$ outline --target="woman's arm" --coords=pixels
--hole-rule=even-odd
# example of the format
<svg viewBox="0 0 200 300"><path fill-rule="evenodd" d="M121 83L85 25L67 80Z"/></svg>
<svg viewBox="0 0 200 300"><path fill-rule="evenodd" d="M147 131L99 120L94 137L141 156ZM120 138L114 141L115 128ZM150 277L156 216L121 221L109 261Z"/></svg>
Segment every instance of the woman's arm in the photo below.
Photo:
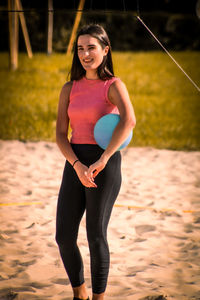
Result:
<svg viewBox="0 0 200 300"><path fill-rule="evenodd" d="M126 139L129 135L132 129L135 127L136 123L136 119L133 107L131 102L129 96L127 89L124 83L120 80L116 80L110 87L109 91L108 92L108 97L111 102L112 103L117 106L118 109L120 114L120 121L116 127L114 131L110 142L108 146L104 152L102 156L102 158L108 161L109 159L121 145Z"/></svg>
<svg viewBox="0 0 200 300"><path fill-rule="evenodd" d="M57 117L56 128L56 141L59 148L66 159L72 165L78 158L75 154L72 148L68 139L69 118L67 113L69 102L69 97L72 86L72 82L67 82L63 87L61 91L59 100ZM96 187L96 184L95 184L93 179L88 178L86 175L87 175L88 167L84 165L79 161L75 164L74 168L80 180L84 186L89 187Z"/></svg>
<svg viewBox="0 0 200 300"><path fill-rule="evenodd" d="M110 87L108 93L108 97L111 102L112 103L117 106L120 114L120 121L116 127L113 133L111 140L109 144L103 153L100 159L92 165L90 167L88 171L88 177L91 178L96 177L99 172L104 168L108 161L110 157L114 154L129 135L131 131L136 125L136 120L134 110L130 100L128 92L124 83L120 80L116 80Z"/></svg>
<svg viewBox="0 0 200 300"><path fill-rule="evenodd" d="M69 97L72 86L72 82L67 82L62 88L60 94L59 100L57 117L56 128L56 140L57 144L61 151L64 156L69 162L72 165L74 161L78 159L72 149L68 139L69 119L67 112L68 107L69 103Z"/></svg>

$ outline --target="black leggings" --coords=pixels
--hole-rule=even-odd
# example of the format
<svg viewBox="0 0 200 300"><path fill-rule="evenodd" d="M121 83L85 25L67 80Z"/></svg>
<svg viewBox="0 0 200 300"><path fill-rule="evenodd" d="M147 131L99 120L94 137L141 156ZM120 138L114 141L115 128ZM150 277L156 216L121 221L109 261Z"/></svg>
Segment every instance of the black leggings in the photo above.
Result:
<svg viewBox="0 0 200 300"><path fill-rule="evenodd" d="M86 221L87 237L89 245L91 264L92 286L93 293L103 293L106 288L110 261L109 250L107 240L107 228L113 206L120 189L121 183L121 155L119 151L110 158L106 166L97 176L95 179L98 188L88 188L82 185L75 171L69 162L66 161L61 185L59 193L57 209L56 232L56 240L58 244L62 260L71 283L72 287L77 287L84 283L83 264L77 243L78 230L80 222L85 210L86 210ZM80 144L72 144L72 148L81 162L88 166L98 160L104 151L98 145Z"/></svg>

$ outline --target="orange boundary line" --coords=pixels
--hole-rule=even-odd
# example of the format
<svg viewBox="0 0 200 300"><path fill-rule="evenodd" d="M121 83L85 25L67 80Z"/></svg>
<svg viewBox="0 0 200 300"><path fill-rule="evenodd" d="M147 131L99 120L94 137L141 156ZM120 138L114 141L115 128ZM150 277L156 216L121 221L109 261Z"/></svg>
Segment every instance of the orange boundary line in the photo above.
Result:
<svg viewBox="0 0 200 300"><path fill-rule="evenodd" d="M0 203L0 206L25 206L29 205L42 204L42 202L36 201L34 202L16 202L4 203Z"/></svg>
<svg viewBox="0 0 200 300"><path fill-rule="evenodd" d="M168 209L162 208L164 209L158 209L153 207L139 206L135 206L119 204L116 204L113 206L118 207L124 207L128 209L137 210L153 210L159 212L176 212L176 210L174 209ZM7 206L20 206L35 205L39 205L43 203L40 201L35 201L33 202L16 202L4 203L0 203L0 207ZM182 210L183 213L194 213L198 211L192 210Z"/></svg>
<svg viewBox="0 0 200 300"><path fill-rule="evenodd" d="M162 208L164 209L159 209L152 207L146 207L138 206L134 206L119 204L115 204L115 207L127 207L129 209L135 209L142 210L140 209L147 210L152 210L162 212L176 212L176 210L174 209L168 209ZM182 210L183 213L193 213L197 211L194 210Z"/></svg>

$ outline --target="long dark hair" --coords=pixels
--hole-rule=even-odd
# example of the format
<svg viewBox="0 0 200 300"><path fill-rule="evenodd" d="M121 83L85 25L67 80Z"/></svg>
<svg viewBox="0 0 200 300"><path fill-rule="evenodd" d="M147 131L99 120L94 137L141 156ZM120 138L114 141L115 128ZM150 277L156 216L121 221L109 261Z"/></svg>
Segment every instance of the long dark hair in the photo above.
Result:
<svg viewBox="0 0 200 300"><path fill-rule="evenodd" d="M106 56L105 55L102 62L99 66L97 70L97 73L100 79L105 80L106 80L113 77L114 75L112 59L111 50L111 45L108 36L106 32L102 26L98 24L90 24L82 27L78 33L76 39L74 46L74 52L70 74L70 80L80 80L86 73L85 69L82 66L78 57L77 43L78 41L79 36L88 34L97 39L99 42L103 50L106 46L109 46L109 50Z"/></svg>

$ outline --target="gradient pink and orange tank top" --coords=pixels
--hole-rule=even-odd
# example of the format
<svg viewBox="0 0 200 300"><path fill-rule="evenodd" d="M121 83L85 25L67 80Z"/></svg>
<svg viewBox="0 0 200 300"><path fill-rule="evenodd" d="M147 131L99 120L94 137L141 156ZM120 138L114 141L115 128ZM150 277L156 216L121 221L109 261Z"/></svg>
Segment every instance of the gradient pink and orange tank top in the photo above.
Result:
<svg viewBox="0 0 200 300"><path fill-rule="evenodd" d="M97 121L103 116L109 113L114 113L119 114L118 108L109 101L108 96L108 92L110 85L116 80L120 79L115 77L105 81L99 79L95 80L90 80L83 77L82 79L77 81L73 81L72 90L71 88L68 110L68 114L70 121L70 125L72 130L72 134L70 142L74 144L97 144L94 138L94 127Z"/></svg>

